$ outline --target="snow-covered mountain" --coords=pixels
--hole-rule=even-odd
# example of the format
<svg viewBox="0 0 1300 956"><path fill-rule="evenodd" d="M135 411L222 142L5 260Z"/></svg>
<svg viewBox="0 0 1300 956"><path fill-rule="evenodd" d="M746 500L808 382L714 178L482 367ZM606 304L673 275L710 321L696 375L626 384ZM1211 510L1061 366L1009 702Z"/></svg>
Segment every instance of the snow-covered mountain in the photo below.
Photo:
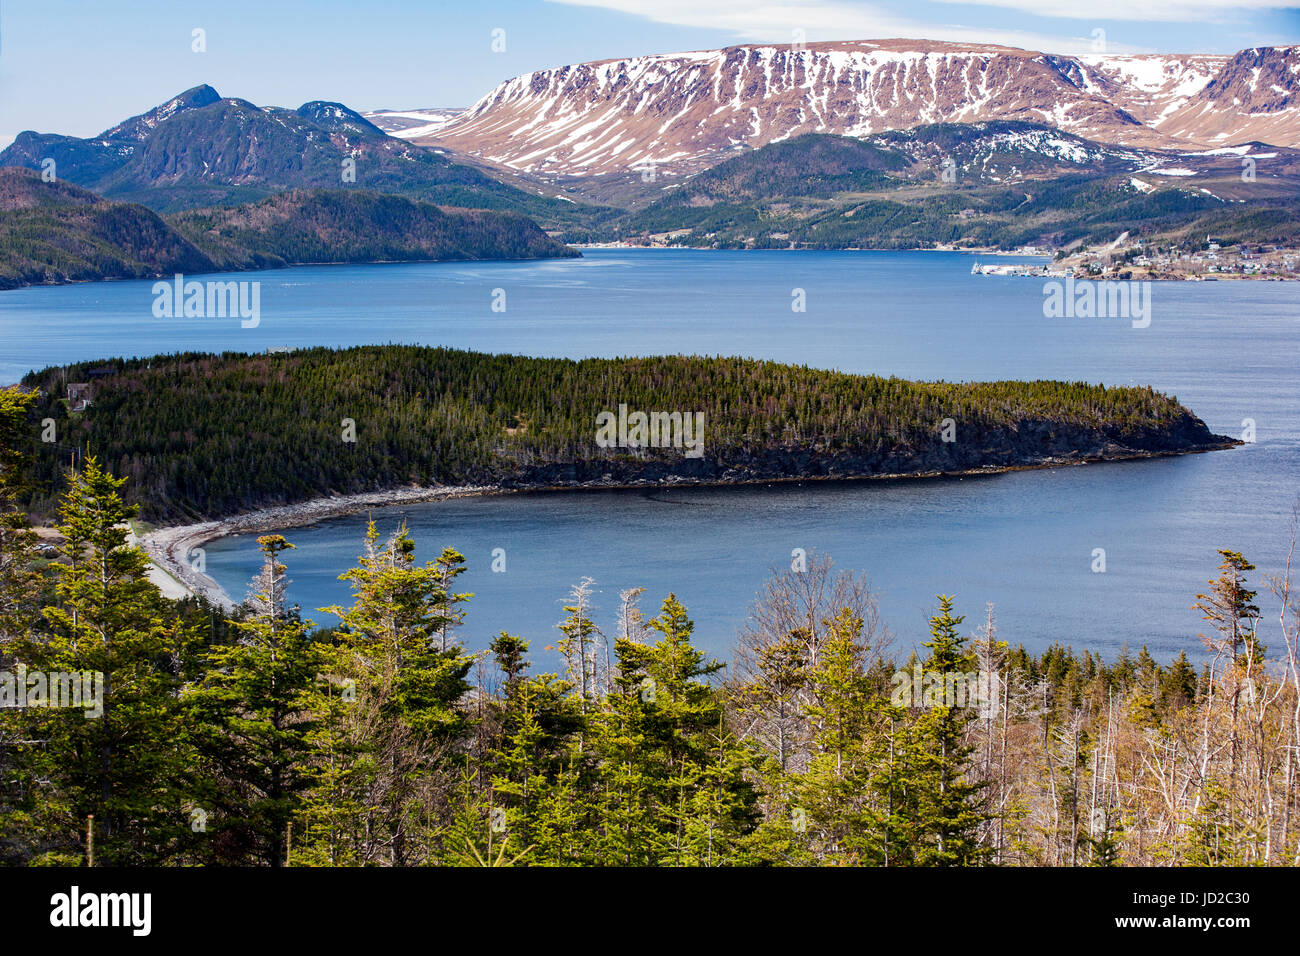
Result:
<svg viewBox="0 0 1300 956"><path fill-rule="evenodd" d="M906 40L812 43L803 47L747 45L712 51L645 56L572 65L526 74L502 83L463 113L436 129L409 137L416 143L441 146L484 162L542 176L583 176L624 171L650 162L672 173L688 173L712 165L737 151L811 132L861 136L933 123L1014 120L1044 124L1102 143L1128 147L1207 149L1253 140L1288 146L1300 146L1300 47L1257 48L1229 56L1114 55L1058 56L1001 46Z"/></svg>
<svg viewBox="0 0 1300 956"><path fill-rule="evenodd" d="M1300 46L1244 49L1231 57L1203 88L1160 122L1157 128L1179 139L1193 140L1213 148L1253 140L1275 145L1296 147L1300 141Z"/></svg>

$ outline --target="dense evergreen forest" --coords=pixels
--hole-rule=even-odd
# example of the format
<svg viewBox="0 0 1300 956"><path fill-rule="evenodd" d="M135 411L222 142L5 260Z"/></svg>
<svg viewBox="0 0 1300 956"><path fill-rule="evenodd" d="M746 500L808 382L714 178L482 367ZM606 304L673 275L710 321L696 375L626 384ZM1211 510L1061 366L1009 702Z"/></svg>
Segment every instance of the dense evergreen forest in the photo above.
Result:
<svg viewBox="0 0 1300 956"><path fill-rule="evenodd" d="M60 494L60 475L75 453L94 453L112 472L131 478L127 500L140 503L147 519L212 516L335 493L357 493L414 484L502 484L522 486L677 480L720 481L926 473L1216 447L1225 444L1174 399L1143 388L1060 382L926 383L839 373L740 358L664 357L572 361L405 346L368 346L341 350L319 348L272 354L184 354L92 362L30 374L23 385L39 391L33 418L52 422L53 434L37 446L29 507L44 514ZM703 448L694 459L681 447L601 447L596 443L598 414L630 410L704 415ZM94 398L84 411L70 410L66 384L90 379Z"/></svg>
<svg viewBox="0 0 1300 956"><path fill-rule="evenodd" d="M229 618L196 601L168 602L145 577L146 556L128 543L127 483L89 457L68 480L58 508L58 557L43 561L23 509L35 394L0 389L0 680L12 697L16 676L102 673L100 712L35 704L0 707L0 861L12 865L515 866L1058 865L1295 865L1300 859L1296 754L1300 743L1300 605L1289 572L1267 580L1285 609L1276 629L1263 626L1255 599L1261 577L1245 556L1223 550L1218 573L1194 600L1207 625L1170 664L1125 652L1114 662L1056 647L1037 657L999 640L992 608L972 631L953 598L940 595L921 654L897 656L863 577L820 556L775 574L757 599L726 667L694 648L689 611L670 593L643 613L640 590L624 591L611 634L596 626L589 581L576 582L556 634L499 634L487 650L466 650L456 636L475 603L455 586L465 560L451 549L420 565L406 532L359 541L349 604L314 610L286 605L294 545L279 534L259 538L265 562L244 605ZM536 673L528 655L542 646L559 650L561 673ZM970 674L998 675L975 707ZM925 690L900 699L901 685Z"/></svg>
<svg viewBox="0 0 1300 956"><path fill-rule="evenodd" d="M141 278L177 272L214 271L214 263L151 211L141 206L107 202L84 190L67 185L42 183L37 174L24 170L0 169L0 290L28 285L113 278Z"/></svg>
<svg viewBox="0 0 1300 956"><path fill-rule="evenodd" d="M403 197L372 192L318 189L286 191L257 203L229 208L214 208L178 213L168 221L223 270L273 267L304 263L362 263L388 261L562 258L577 257L579 253L548 237L534 222L517 213L485 210L449 209Z"/></svg>

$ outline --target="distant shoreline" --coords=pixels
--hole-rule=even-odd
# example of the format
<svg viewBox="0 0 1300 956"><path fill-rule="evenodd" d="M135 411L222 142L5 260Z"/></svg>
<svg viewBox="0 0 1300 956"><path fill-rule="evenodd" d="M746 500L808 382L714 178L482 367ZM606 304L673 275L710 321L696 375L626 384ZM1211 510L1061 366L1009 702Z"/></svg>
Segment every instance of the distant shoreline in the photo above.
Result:
<svg viewBox="0 0 1300 956"><path fill-rule="evenodd" d="M954 253L974 256L1016 258L1042 260L1049 266L1056 261L1053 253L1032 253L981 247L960 247L935 246L905 249L864 247L814 248L722 248L681 245L648 245L620 242L604 243L569 243L571 247L580 250L626 250L724 252L811 252L922 253ZM1267 281L1272 282L1291 282L1300 281L1297 277L1270 273L1217 273L1212 275L1171 273L1140 273L1136 270L1122 280L1117 275L1080 275L1071 273L1078 282L1128 281L1161 282ZM1029 274L1004 277L1057 278L1061 276Z"/></svg>
<svg viewBox="0 0 1300 956"><path fill-rule="evenodd" d="M185 277L258 274L276 271L287 271L300 268L339 267L381 265L512 263L559 261L582 258L580 250L577 256L539 256L500 258L459 258L368 260L316 262L296 262L257 268L237 269L233 268L214 270L182 272ZM52 288L100 283L171 281L176 273L142 276L105 276L93 278L66 278L61 280L10 284L0 283L0 293L25 289ZM578 251L581 247L565 243L568 248Z"/></svg>
<svg viewBox="0 0 1300 956"><path fill-rule="evenodd" d="M184 272L185 276L246 275L307 268L386 265L513 263L561 261L582 258L582 250L692 251L705 252L795 252L806 253L848 252L863 253L952 253L990 257L1024 258L1054 262L1051 254L1028 253L990 248L963 248L931 247L907 249L862 247L847 247L823 249L799 248L722 248L675 245L663 246L613 242L609 243L564 243L567 247L578 252L578 256L542 256L499 258L386 259L349 261L297 262L260 268ZM175 276L158 274L145 276L105 276L93 278L66 278L61 280L10 284L0 282L0 293L25 289L51 288L102 283L167 281ZM1300 281L1292 277L1269 274L1222 273L1213 276L1165 274L1132 276L1132 281L1181 282L1245 281ZM1080 282L1114 280L1114 276L1079 277Z"/></svg>
<svg viewBox="0 0 1300 956"><path fill-rule="evenodd" d="M1030 253L981 247L961 247L933 246L912 248L872 247L860 247L850 246L833 248L777 247L752 248L748 247L725 248L692 246L680 244L662 245L650 245L613 241L609 242L566 243L572 248L580 250L593 249L630 249L654 251L749 252L862 252L885 253L920 253L943 252L977 255L1030 258L1051 260L1053 255L1046 253Z"/></svg>
<svg viewBox="0 0 1300 956"><path fill-rule="evenodd" d="M957 471L933 471L871 475L797 476L746 480L712 481L677 480L628 483L597 483L523 486L479 485L417 487L318 498L295 504L272 507L234 516L154 529L139 537L140 544L153 563L191 592L229 613L239 604L212 577L190 565L189 555L209 542L234 535L275 533L370 510L461 498L527 493L713 488L802 483L883 481L990 476L1015 472L1196 454L1235 447L1241 442L1231 441L1178 450L1149 452L1139 451L1083 458L1049 458L1030 464L989 466Z"/></svg>

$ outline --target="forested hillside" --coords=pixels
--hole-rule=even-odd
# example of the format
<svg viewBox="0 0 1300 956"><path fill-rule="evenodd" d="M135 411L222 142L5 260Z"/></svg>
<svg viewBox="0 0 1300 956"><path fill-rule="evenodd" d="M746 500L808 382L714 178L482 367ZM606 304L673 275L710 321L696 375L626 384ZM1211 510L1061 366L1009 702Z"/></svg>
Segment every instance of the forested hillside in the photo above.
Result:
<svg viewBox="0 0 1300 956"><path fill-rule="evenodd" d="M523 259L578 256L577 252L546 235L533 221L515 213L480 210L448 210L399 196L337 190L306 190L281 193L257 203L231 208L222 207L179 213L169 218L172 225L223 269L261 268L276 264L432 260Z"/></svg>
<svg viewBox="0 0 1300 956"><path fill-rule="evenodd" d="M291 264L575 257L578 253L546 235L534 222L516 213L445 208L400 197L350 190L307 190L286 192L247 206L191 211L165 219L141 205L109 201L69 184L42 181L35 172L0 168L0 289L87 280L167 277L176 274L284 267Z"/></svg>
<svg viewBox="0 0 1300 956"><path fill-rule="evenodd" d="M36 173L0 168L0 290L28 285L113 278L143 278L177 272L201 272L215 269L211 260L149 209L137 205L106 202L86 190L65 184L43 183Z"/></svg>
<svg viewBox="0 0 1300 956"><path fill-rule="evenodd" d="M48 508L69 450L85 449L132 480L130 493L150 518L223 514L334 493L353 493L416 483L499 483L521 486L838 477L950 471L1223 447L1232 441L1214 436L1178 401L1144 388L1114 388L1062 382L926 383L838 373L739 358L663 357L573 361L401 346L370 346L343 350L315 349L271 355L174 355L124 361L98 361L32 374L23 383L41 392L36 415L55 419L60 443L38 446L37 508ZM596 416L624 405L633 411L704 415L702 454L691 458L684 447L597 447ZM69 412L62 383L85 380L91 368L115 370L95 379L93 401L85 412Z"/></svg>
<svg viewBox="0 0 1300 956"><path fill-rule="evenodd" d="M809 134L741 154L676 185L616 224L619 236L631 238L672 233L672 242L702 247L923 248L943 244L1012 249L1025 245L1059 247L1112 241L1123 231L1142 238L1184 241L1208 232L1232 242L1300 243L1300 154L1289 150L1261 153L1259 178L1244 185L1239 155L1191 157L1105 146L1034 123L1001 122L972 124L939 124L873 135L865 139Z"/></svg>

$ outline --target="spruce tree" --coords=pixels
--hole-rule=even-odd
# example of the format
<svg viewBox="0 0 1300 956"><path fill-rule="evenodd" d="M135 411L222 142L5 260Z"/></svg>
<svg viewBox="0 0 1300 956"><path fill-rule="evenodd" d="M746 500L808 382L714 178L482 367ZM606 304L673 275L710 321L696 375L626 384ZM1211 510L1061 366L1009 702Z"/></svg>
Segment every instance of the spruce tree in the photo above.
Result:
<svg viewBox="0 0 1300 956"><path fill-rule="evenodd" d="M128 542L129 524L139 509L122 501L123 479L114 478L90 456L81 472L74 475L60 505L61 561L55 565L55 603L43 612L49 629L34 631L18 643L18 657L51 682L66 674L101 682L96 715L84 708L39 708L24 713L35 776L50 785L38 813L59 845L85 853L88 827L93 827L96 863L120 865L159 862L178 853L190 831L181 781L190 762L189 743L177 702L182 663L198 640L195 632L179 623L146 575L147 557Z"/></svg>
<svg viewBox="0 0 1300 956"><path fill-rule="evenodd" d="M466 717L457 705L469 687L465 678L475 659L445 637L464 613L459 607L470 595L453 595L446 590L464 562L456 552L444 551L437 561L417 564L412 540L404 524L381 546L376 524L370 521L358 565L339 576L352 584L352 606L321 609L340 618L332 643L320 650L327 673L317 683L322 726L317 732L313 787L305 798L303 828L336 840L341 825L354 835L346 857L398 866L411 862L411 853L428 842L416 836L433 808L446 753L465 731Z"/></svg>
<svg viewBox="0 0 1300 956"><path fill-rule="evenodd" d="M211 647L205 677L186 695L190 721L200 740L201 777L197 803L206 810L214 844L250 861L278 868L287 862L290 825L312 780L313 735L317 729L317 682L327 660L309 634L311 624L302 619L296 608L286 608L287 568L279 556L293 546L281 534L258 537L264 563L253 584L255 614L235 622L238 636L234 643Z"/></svg>
<svg viewBox="0 0 1300 956"><path fill-rule="evenodd" d="M625 639L616 643L617 677L605 711L601 714L596 735L604 790L600 808L603 862L628 865L697 865L727 862L735 852L741 838L752 831L756 823L756 799L745 773L751 762L725 726L721 694L703 680L722 669L691 644L693 628L685 607L671 593L647 628L661 636L653 646Z"/></svg>
<svg viewBox="0 0 1300 956"><path fill-rule="evenodd" d="M807 719L815 729L813 758L801 781L801 799L806 825L815 839L811 847L823 863L874 863L882 860L876 819L867 803L869 773L867 740L872 707L859 642L862 620L846 608L825 623L827 635L822 644L817 664L807 677L817 702L807 709Z"/></svg>
<svg viewBox="0 0 1300 956"><path fill-rule="evenodd" d="M979 843L979 829L986 818L978 797L984 785L967 779L973 749L966 741L966 727L973 718L973 710L950 697L955 680L973 673L975 661L958 629L964 618L953 614L954 599L940 594L940 613L930 619L931 640L922 644L931 651L922 665L928 692L932 685L944 689L943 703L927 701L916 722L917 737L916 770L918 774L916 800L920 833L915 859L917 865L973 865L983 863L988 853Z"/></svg>
<svg viewBox="0 0 1300 956"><path fill-rule="evenodd" d="M0 672L16 679L20 645L38 625L48 578L38 570L37 538L21 505L33 461L34 433L28 419L37 394L13 387L0 389ZM29 858L43 839L31 816L34 779L24 757L21 741L28 739L27 722L22 712L0 707L0 865L21 862Z"/></svg>

